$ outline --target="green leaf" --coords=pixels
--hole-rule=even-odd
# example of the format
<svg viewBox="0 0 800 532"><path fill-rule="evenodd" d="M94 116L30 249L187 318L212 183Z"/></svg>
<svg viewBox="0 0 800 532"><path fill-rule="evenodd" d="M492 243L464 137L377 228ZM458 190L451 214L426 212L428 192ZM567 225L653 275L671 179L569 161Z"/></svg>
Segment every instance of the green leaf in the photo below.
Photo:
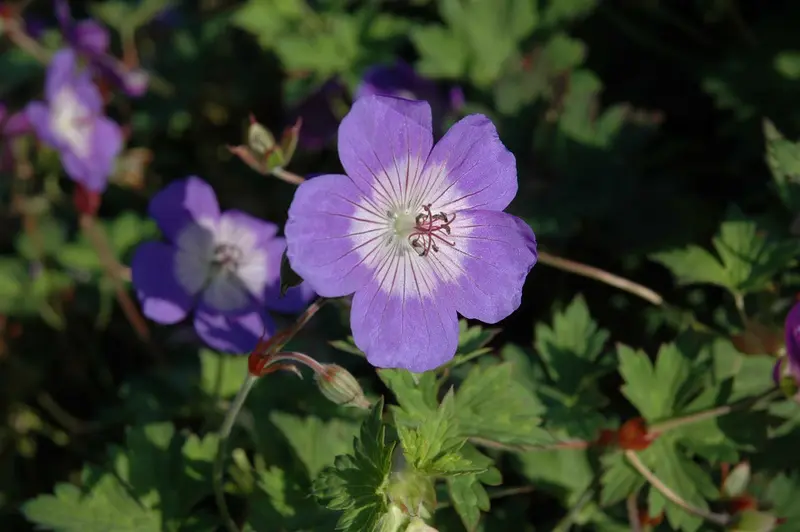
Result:
<svg viewBox="0 0 800 532"><path fill-rule="evenodd" d="M766 160L771 172L779 197L791 212L797 212L800 208L800 142L793 142L785 138L770 120L765 119L763 126L766 143Z"/></svg>
<svg viewBox="0 0 800 532"><path fill-rule="evenodd" d="M619 371L625 381L621 391L637 409L647 421L661 420L674 414L679 390L685 383L691 372L691 363L674 343L661 346L654 366L647 355L641 351L636 351L626 345L619 345L617 350L620 364Z"/></svg>
<svg viewBox="0 0 800 532"><path fill-rule="evenodd" d="M792 265L800 248L795 241L777 241L769 238L759 230L755 222L745 219L738 211L733 211L729 219L722 224L718 233L712 241L719 259L697 246L689 246L682 250L675 250L654 254L651 258L669 268L682 284L706 283L722 286L735 293L741 294L762 290L768 287L772 277L782 270Z"/></svg>
<svg viewBox="0 0 800 532"><path fill-rule="evenodd" d="M560 390L574 397L585 382L594 379L608 369L597 366L596 361L609 337L608 331L601 329L591 317L589 310L583 297L578 294L563 311L554 315L552 327L545 324L537 324L535 328L535 346L550 375Z"/></svg>
<svg viewBox="0 0 800 532"><path fill-rule="evenodd" d="M36 237L38 241L35 245L30 237L28 232L23 232L18 235L16 242L16 247L20 255L29 260L38 260L44 257L56 256L66 239L66 232L64 226L52 216L44 216L37 219L36 230Z"/></svg>
<svg viewBox="0 0 800 532"><path fill-rule="evenodd" d="M128 429L125 448L111 448L111 463L114 473L109 473L107 469L85 467L83 473L83 493L75 486L64 484L57 485L53 496L41 496L27 503L23 510L29 521L58 530L121 530L128 531L175 530L178 522L183 520L200 500L212 494L211 470L218 443L217 436L212 434L201 439L194 435L186 437L176 434L171 423L157 423Z"/></svg>
<svg viewBox="0 0 800 532"><path fill-rule="evenodd" d="M521 464L520 472L535 485L546 491L550 491L563 498L562 503L568 507L574 506L587 488L591 485L594 479L594 470L586 450L574 449L558 449L558 450L525 452L514 456Z"/></svg>
<svg viewBox="0 0 800 532"><path fill-rule="evenodd" d="M463 319L459 321L459 335L457 351L454 361L458 363L474 358L479 355L491 352L487 345L500 331L500 329L494 328L486 329L479 325L469 326L467 320Z"/></svg>
<svg viewBox="0 0 800 532"><path fill-rule="evenodd" d="M681 498L693 506L705 510L709 508L706 499L718 498L718 490L707 473L694 461L687 457L681 449L676 446L673 438L663 436L641 454L642 458L657 477ZM703 523L702 519L687 512L679 506L665 499L661 493L651 486L649 493L649 511L655 515L664 509L668 520L673 530L681 530L693 532L699 529Z"/></svg>
<svg viewBox="0 0 800 532"><path fill-rule="evenodd" d="M314 495L327 508L343 512L337 524L337 529L355 532L372 532L388 510L388 502L386 494L387 480L390 473L395 443L386 443L385 428L381 421L383 406L383 399L376 401L370 413L361 425L360 434L354 439L353 454L337 456L334 466L325 468L314 482Z"/></svg>
<svg viewBox="0 0 800 532"><path fill-rule="evenodd" d="M681 284L696 284L701 283L727 286L727 273L716 257L706 250L698 246L690 245L683 249L663 252L651 255L652 259L669 269L676 278L677 282Z"/></svg>
<svg viewBox="0 0 800 532"><path fill-rule="evenodd" d="M769 513L752 510L744 510L737 518L734 524L728 530L731 532L770 532L774 531L778 521L777 517Z"/></svg>
<svg viewBox="0 0 800 532"><path fill-rule="evenodd" d="M499 76L508 61L517 54L519 45L536 27L538 15L531 0L439 0L439 12L446 23L446 28L435 26L423 28L412 33L412 38L421 56L420 67L422 73L434 77L457 77L463 74L465 65L472 82L481 87L489 87Z"/></svg>
<svg viewBox="0 0 800 532"><path fill-rule="evenodd" d="M468 532L475 531L480 520L481 511L487 512L490 508L490 501L487 492L474 474L451 477L447 478L447 484L451 500L455 509L465 526Z"/></svg>
<svg viewBox="0 0 800 532"><path fill-rule="evenodd" d="M456 404L452 388L445 396L436 412L425 418L416 428L400 425L397 428L407 462L419 473L426 475L440 477L482 472L485 468L473 466L471 462L463 457L460 451L467 439L460 435L455 412Z"/></svg>
<svg viewBox="0 0 800 532"><path fill-rule="evenodd" d="M352 452L352 442L357 433L359 428L357 423L339 419L333 419L325 421L313 416L301 417L281 412L273 412L270 416L270 420L278 427L287 439L308 472L310 480L316 478L320 471L326 467L332 465L336 456Z"/></svg>
<svg viewBox="0 0 800 532"><path fill-rule="evenodd" d="M614 452L603 455L601 458L603 472L600 481L602 486L601 491L600 503L604 506L615 504L623 500L631 494L642 488L646 483L645 479L634 470L620 452Z"/></svg>
<svg viewBox="0 0 800 532"><path fill-rule="evenodd" d="M396 424L414 426L436 412L438 405L437 395L438 389L436 374L432 372L427 372L420 374L416 374L400 369L383 369L378 371L378 375L384 383L395 395L400 407L391 407Z"/></svg>
<svg viewBox="0 0 800 532"><path fill-rule="evenodd" d="M455 398L455 409L461 434L467 437L475 437L507 444L539 444L552 441L550 435L540 427L541 421L539 416L545 409L532 392L525 388L520 381L513 377L514 365L508 362L485 367L475 366L457 391Z"/></svg>
<svg viewBox="0 0 800 532"><path fill-rule="evenodd" d="M248 357L234 356L215 352L208 349L202 349L199 353L201 370L200 381L201 390L210 397L229 398L235 396L241 387L248 370Z"/></svg>
<svg viewBox="0 0 800 532"><path fill-rule="evenodd" d="M586 17L594 11L598 4L598 0L546 0L545 5L542 9L542 24L548 27L556 26L582 18Z"/></svg>
<svg viewBox="0 0 800 532"><path fill-rule="evenodd" d="M22 512L28 521L42 528L64 532L106 532L110 530L122 532L148 532L161 530L161 517L158 512L140 505L113 476L108 475L95 482L88 493L71 484L60 483L55 486L53 495L41 495L25 503L22 507Z"/></svg>
<svg viewBox="0 0 800 532"><path fill-rule="evenodd" d="M721 489L722 493L725 497L737 497L745 493L751 476L751 468L749 462L742 462L733 468L723 484Z"/></svg>
<svg viewBox="0 0 800 532"><path fill-rule="evenodd" d="M153 220L143 218L133 212L127 211L118 215L110 222L104 223L108 236L109 242L118 259L122 259L125 254L142 241L155 238L158 234L157 226Z"/></svg>
<svg viewBox="0 0 800 532"><path fill-rule="evenodd" d="M464 74L468 58L466 49L457 36L444 27L437 25L416 26L411 30L410 37L420 55L416 68L421 75L437 78L459 78Z"/></svg>

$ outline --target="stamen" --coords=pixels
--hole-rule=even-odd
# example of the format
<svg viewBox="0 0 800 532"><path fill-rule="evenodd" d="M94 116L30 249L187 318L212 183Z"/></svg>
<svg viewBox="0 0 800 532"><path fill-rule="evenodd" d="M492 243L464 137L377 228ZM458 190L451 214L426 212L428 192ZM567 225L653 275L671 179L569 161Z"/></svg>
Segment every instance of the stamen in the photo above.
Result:
<svg viewBox="0 0 800 532"><path fill-rule="evenodd" d="M213 257L213 265L218 269L230 271L236 271L243 257L242 251L239 247L228 244L221 244L215 247Z"/></svg>
<svg viewBox="0 0 800 532"><path fill-rule="evenodd" d="M431 213L431 204L423 205L424 212L419 214L415 219L415 226L408 238L410 244L417 252L421 256L425 256L432 250L437 253L439 250L438 242L451 246L455 246L455 243L447 239L442 235L450 235L451 231L450 224L457 218L455 213L450 217L443 212L436 214Z"/></svg>

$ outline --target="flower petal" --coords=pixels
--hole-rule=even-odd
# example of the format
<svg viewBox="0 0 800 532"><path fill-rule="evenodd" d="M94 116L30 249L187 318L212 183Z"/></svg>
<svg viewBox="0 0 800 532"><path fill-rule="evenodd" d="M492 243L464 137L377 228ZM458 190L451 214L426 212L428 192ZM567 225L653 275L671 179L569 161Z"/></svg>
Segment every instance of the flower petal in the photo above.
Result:
<svg viewBox="0 0 800 532"><path fill-rule="evenodd" d="M50 113L49 109L45 103L40 101L33 101L28 104L25 109L25 113L32 126L38 138L43 142L51 147L57 147L58 141L54 136L50 124Z"/></svg>
<svg viewBox="0 0 800 532"><path fill-rule="evenodd" d="M395 205L409 201L409 191L418 186L422 168L431 150L433 143L431 108L427 102L406 100L387 96L371 95L358 99L341 123L338 138L339 155L346 172L362 196L368 197L377 205L383 207L383 212Z"/></svg>
<svg viewBox="0 0 800 532"><path fill-rule="evenodd" d="M382 239L386 229L386 221L376 207L363 197L350 179L343 175L322 175L303 183L298 187L289 210L289 215L285 230L288 246L287 256L293 269L320 295L326 297L337 297L350 294L367 283L373 277L361 253L365 247L374 246Z"/></svg>
<svg viewBox="0 0 800 532"><path fill-rule="evenodd" d="M236 244L235 239L251 235L254 237L254 242L247 242L246 245L255 246L262 249L266 248L269 242L274 238L278 231L278 225L255 217L239 210L231 209L221 214L219 228L219 239L228 243ZM246 230L244 231L239 230L240 227ZM226 235L230 235L230 238L226 239Z"/></svg>
<svg viewBox="0 0 800 532"><path fill-rule="evenodd" d="M174 273L175 249L161 242L147 242L138 247L132 259L131 268L132 282L142 306L143 314L157 323L170 324L178 322L185 318L193 305L193 297L179 283Z"/></svg>
<svg viewBox="0 0 800 532"><path fill-rule="evenodd" d="M457 316L450 297L443 286L435 287L432 292L416 274L420 271L413 265L418 257L406 254L384 270L380 280L357 292L353 299L351 314L351 325L355 343L366 355L369 362L374 366L382 368L402 368L418 373L434 369L453 358L457 348L459 332Z"/></svg>
<svg viewBox="0 0 800 532"><path fill-rule="evenodd" d="M206 226L215 226L220 215L219 207L214 191L208 183L196 176L192 176L173 182L152 198L149 207L149 214L156 222L164 235L175 243L181 231L187 224L196 223Z"/></svg>
<svg viewBox="0 0 800 532"><path fill-rule="evenodd" d="M800 302L794 305L788 314L785 323L785 339L788 362L789 362L789 368L797 381L800 383Z"/></svg>
<svg viewBox="0 0 800 532"><path fill-rule="evenodd" d="M266 313L255 311L240 316L230 316L198 311L195 314L194 325L196 331L206 344L215 349L222 352L240 354L247 354L253 350L262 336L266 338L275 333L275 325L271 318Z"/></svg>
<svg viewBox="0 0 800 532"><path fill-rule="evenodd" d="M88 189L95 192L102 192L107 186L109 177L112 172L117 158L122 148L123 143L121 130L115 122L105 117L98 117L93 121L89 157L83 158L71 150L65 149L61 150L61 160L67 174L74 180L82 184Z"/></svg>
<svg viewBox="0 0 800 532"><path fill-rule="evenodd" d="M210 281L202 293L199 307L206 312L232 315L245 313L258 305L260 301L248 289L245 283L235 274L227 272L220 272L211 275Z"/></svg>
<svg viewBox="0 0 800 532"><path fill-rule="evenodd" d="M75 52L69 48L65 48L60 50L53 55L48 65L45 84L45 93L47 101L52 101L57 93L64 85L73 83L80 78L81 80L88 79L86 75L82 76L78 76L77 67L77 61Z"/></svg>
<svg viewBox="0 0 800 532"><path fill-rule="evenodd" d="M110 36L107 28L95 21L90 19L77 22L71 29L69 36L72 45L79 50L86 53L91 54L101 55L106 53L109 47Z"/></svg>
<svg viewBox="0 0 800 532"><path fill-rule="evenodd" d="M270 271L278 272L274 279L267 285L264 297L265 304L269 310L286 313L294 313L303 310L314 297L315 293L308 282L303 282L296 286L288 289L285 295L281 296L280 291L280 272L282 256L286 246L285 239L276 237L270 241L266 249L266 253Z"/></svg>
<svg viewBox="0 0 800 532"><path fill-rule="evenodd" d="M536 262L537 256L535 236L529 226L517 217L500 211L461 211L452 225L452 233L449 238L456 246L441 245L439 252L430 253L428 257L437 264L437 271L446 272L458 286L448 294L453 298L456 310L466 318L477 319L487 323L495 323L505 318L517 309L521 302L522 290L526 277Z"/></svg>
<svg viewBox="0 0 800 532"><path fill-rule="evenodd" d="M495 127L487 117L477 114L467 116L455 124L435 146L428 159L420 182L424 189L418 194L422 199L422 203L432 203L435 211L453 212L470 208L501 211L507 207L517 193L517 174L515 157L500 141Z"/></svg>

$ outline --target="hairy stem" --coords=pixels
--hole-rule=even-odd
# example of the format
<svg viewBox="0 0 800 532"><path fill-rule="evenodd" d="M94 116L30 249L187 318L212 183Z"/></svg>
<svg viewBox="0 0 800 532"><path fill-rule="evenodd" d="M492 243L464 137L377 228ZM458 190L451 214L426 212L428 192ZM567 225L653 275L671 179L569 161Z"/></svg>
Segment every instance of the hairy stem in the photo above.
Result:
<svg viewBox="0 0 800 532"><path fill-rule="evenodd" d="M223 481L224 458L227 452L227 444L234 425L239 413L257 378L248 373L244 381L228 411L219 430L219 440L217 452L213 466L212 479L216 502L226 527L231 532L240 532L238 527L230 515L225 497Z"/></svg>
<svg viewBox="0 0 800 532"><path fill-rule="evenodd" d="M626 502L626 508L630 525L631 532L643 532L641 523L639 518L639 514L637 500L638 491L627 497Z"/></svg>
<svg viewBox="0 0 800 532"><path fill-rule="evenodd" d="M229 408L218 432L219 438L217 453L213 465L212 483L216 502L227 529L231 532L240 532L238 527L231 517L224 494L223 473L228 441L235 423L248 395L258 378L248 373L232 404ZM297 318L293 324L274 335L281 340L272 343L267 352L259 354L268 356L277 352L287 343L303 328L325 303L326 299L320 298L315 301Z"/></svg>
<svg viewBox="0 0 800 532"><path fill-rule="evenodd" d="M634 451L628 450L624 452L626 458L633 467L656 489L666 498L686 511L721 526L725 526L731 522L731 516L727 514L721 514L709 511L695 506L686 501L665 484L651 471L647 467Z"/></svg>
<svg viewBox="0 0 800 532"><path fill-rule="evenodd" d="M647 436L651 438L656 437L665 432L683 426L726 415L735 411L743 410L755 405L765 400L770 400L782 394L778 388L772 388L767 391L757 396L743 399L739 401L729 404L675 418L654 424L649 427Z"/></svg>
<svg viewBox="0 0 800 532"><path fill-rule="evenodd" d="M97 224L95 217L87 214L81 214L79 222L81 227L94 248L107 275L113 284L116 297L127 319L141 340L147 342L150 338L148 326L122 283L120 273L124 270L114 256L105 233ZM157 360L160 360L159 353L155 350L153 353Z"/></svg>
<svg viewBox="0 0 800 532"><path fill-rule="evenodd" d="M288 171L280 167L278 167L271 170L271 174L276 177L288 183L295 185L299 185L305 181L305 178L292 172Z"/></svg>
<svg viewBox="0 0 800 532"><path fill-rule="evenodd" d="M663 305L664 301L662 296L651 289L630 280L595 267L553 255L547 252L539 251L538 257L538 261L542 263L558 269L579 275L596 280L630 293L639 297L657 306Z"/></svg>

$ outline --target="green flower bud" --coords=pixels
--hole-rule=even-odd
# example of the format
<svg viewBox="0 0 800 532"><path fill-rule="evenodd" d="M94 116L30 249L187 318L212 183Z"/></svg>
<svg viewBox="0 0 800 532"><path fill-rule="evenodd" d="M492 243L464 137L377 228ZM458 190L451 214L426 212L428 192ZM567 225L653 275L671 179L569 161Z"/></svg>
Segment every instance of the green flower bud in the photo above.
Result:
<svg viewBox="0 0 800 532"><path fill-rule="evenodd" d="M316 373L315 379L320 390L325 397L336 404L346 406L350 406L367 409L370 407L370 403L365 397L362 388L356 379L346 370L340 366L333 364L328 364L322 366L322 371Z"/></svg>

